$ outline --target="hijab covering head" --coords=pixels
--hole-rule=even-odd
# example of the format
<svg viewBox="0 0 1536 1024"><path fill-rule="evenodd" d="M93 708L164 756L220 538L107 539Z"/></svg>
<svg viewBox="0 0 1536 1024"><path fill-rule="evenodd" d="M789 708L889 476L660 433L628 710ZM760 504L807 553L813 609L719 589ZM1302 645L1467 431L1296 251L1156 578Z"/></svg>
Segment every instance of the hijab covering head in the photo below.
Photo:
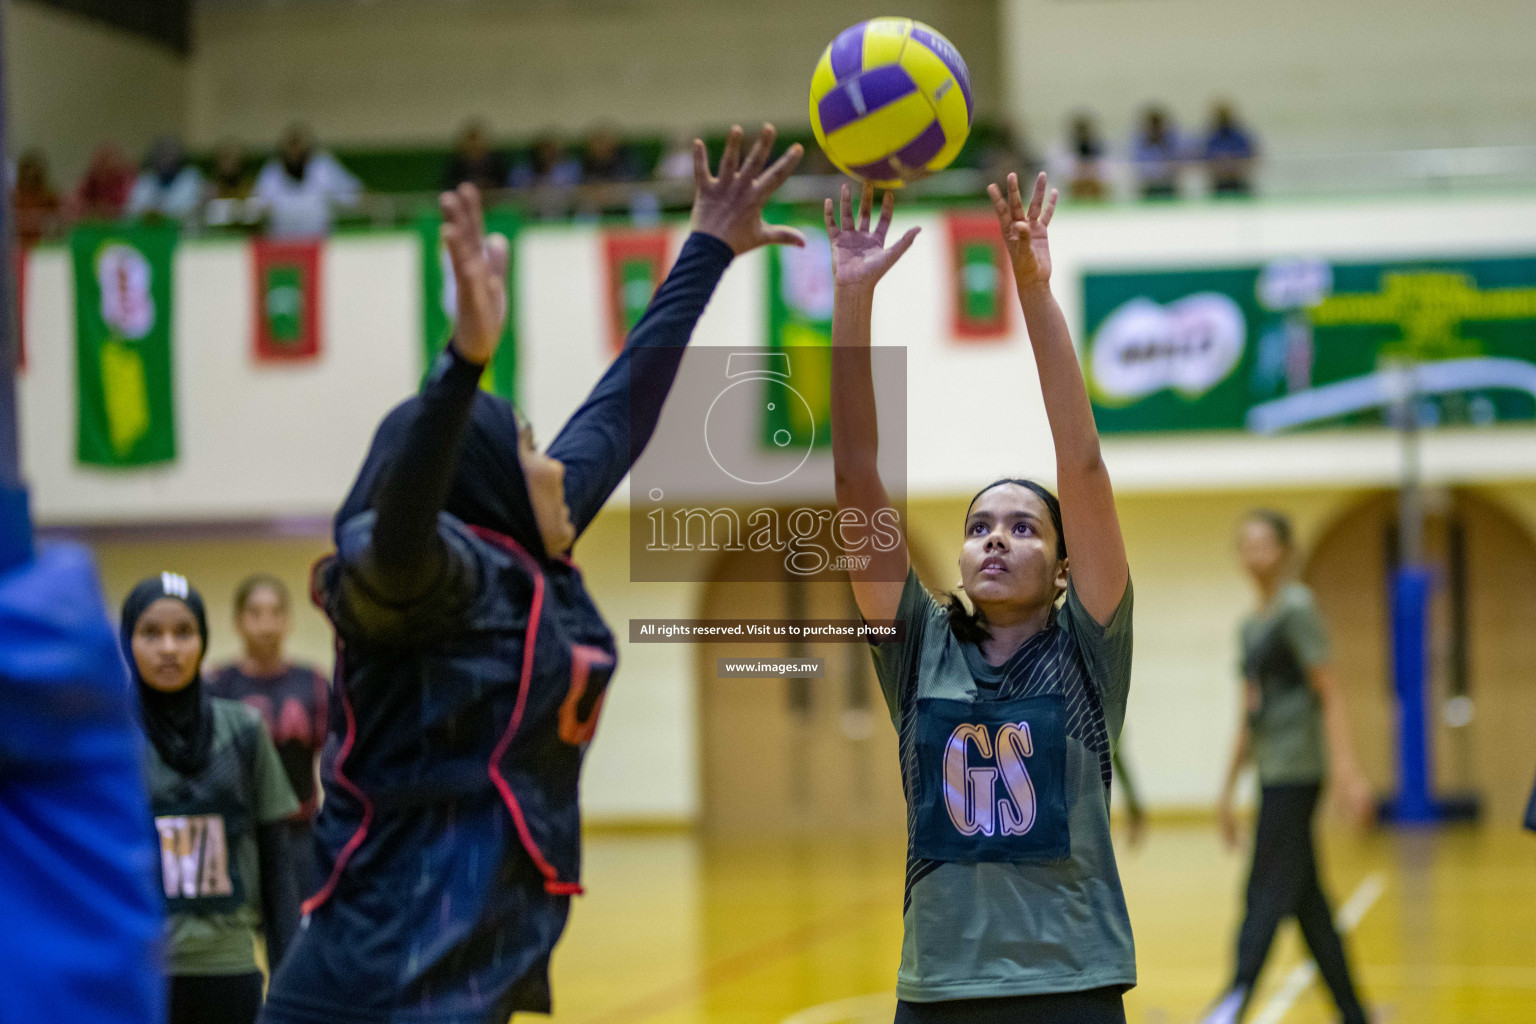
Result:
<svg viewBox="0 0 1536 1024"><path fill-rule="evenodd" d="M519 417L510 402L477 389L453 479L444 510L467 525L484 528L510 537L541 562L549 562L526 485L519 453ZM380 424L367 456L334 524L339 545L341 528L354 517L374 507L383 486L404 445L411 426L422 409L422 398L416 395L395 407Z"/></svg>
<svg viewBox="0 0 1536 1024"><path fill-rule="evenodd" d="M147 736L162 760L170 767L184 775L196 774L206 766L211 752L213 735L213 719L210 699L204 690L201 678L202 659L207 647L208 632L205 608L202 598L182 575L162 573L139 582L124 599L120 623L120 644L123 655L138 691ZM152 687L144 680L133 651L133 637L139 620L150 606L162 598L171 598L187 606L196 621L201 643L196 667L191 682L179 690L169 693Z"/></svg>

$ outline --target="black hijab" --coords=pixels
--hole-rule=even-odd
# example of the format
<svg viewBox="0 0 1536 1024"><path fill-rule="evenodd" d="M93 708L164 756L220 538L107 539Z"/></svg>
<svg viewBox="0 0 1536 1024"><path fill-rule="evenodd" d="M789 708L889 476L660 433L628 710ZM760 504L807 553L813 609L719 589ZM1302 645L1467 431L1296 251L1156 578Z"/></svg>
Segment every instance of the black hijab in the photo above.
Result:
<svg viewBox="0 0 1536 1024"><path fill-rule="evenodd" d="M508 401L477 389L448 497L442 509L469 526L481 527L512 538L542 563L549 564L523 473L519 452L519 416ZM389 472L403 448L410 427L422 409L423 397L415 396L396 406L381 422L362 467L333 524L339 545L341 528L355 516L373 507Z"/></svg>
<svg viewBox="0 0 1536 1024"><path fill-rule="evenodd" d="M206 653L208 634L205 607L201 597L182 575L163 573L138 583L123 601L120 625L120 646L129 671L137 686L147 736L162 760L171 768L184 775L195 775L205 767L211 753L213 734L213 716L209 697L204 690L201 677L202 656ZM139 669L131 644L138 621L151 604L162 598L171 598L181 602L191 611L196 621L201 641L197 665L191 683L179 690L167 693L147 685Z"/></svg>

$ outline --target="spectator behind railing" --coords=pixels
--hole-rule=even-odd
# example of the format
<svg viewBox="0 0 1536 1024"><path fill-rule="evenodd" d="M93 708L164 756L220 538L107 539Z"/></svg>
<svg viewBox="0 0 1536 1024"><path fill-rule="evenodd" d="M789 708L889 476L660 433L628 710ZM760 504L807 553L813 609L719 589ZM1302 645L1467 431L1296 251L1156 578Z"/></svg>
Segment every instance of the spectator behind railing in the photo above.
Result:
<svg viewBox="0 0 1536 1024"><path fill-rule="evenodd" d="M545 133L535 139L528 159L515 165L507 181L508 187L540 190L540 194L530 205L532 213L539 218L549 220L564 217L568 211L568 190L581 182L582 174L580 162L566 153L560 139L552 133Z"/></svg>
<svg viewBox="0 0 1536 1024"><path fill-rule="evenodd" d="M511 169L507 155L491 148L484 121L474 120L465 125L454 151L449 157L444 170L441 186L444 190L452 190L462 183L471 183L483 192L498 190L507 186Z"/></svg>
<svg viewBox="0 0 1536 1024"><path fill-rule="evenodd" d="M219 200L242 201L249 198L253 189L253 177L248 170L245 152L240 145L232 140L225 140L218 144L213 157L209 191L211 198Z"/></svg>
<svg viewBox="0 0 1536 1024"><path fill-rule="evenodd" d="M1005 123L998 128L994 137L981 151L980 166L989 181L1005 181L1008 173L1013 172L1031 179L1041 168L1041 160L1030 146L1026 134Z"/></svg>
<svg viewBox="0 0 1536 1024"><path fill-rule="evenodd" d="M315 148L311 132L305 126L295 125L285 134L278 154L262 168L255 185L254 196L264 207L267 218L267 235L276 238L314 238L326 236L331 229L336 208L356 205L361 197L361 184L329 152Z"/></svg>
<svg viewBox="0 0 1536 1024"><path fill-rule="evenodd" d="M675 132L672 136L664 153L658 161L653 174L654 179L661 182L688 181L693 180L693 139L697 136L693 133Z"/></svg>
<svg viewBox="0 0 1536 1024"><path fill-rule="evenodd" d="M1145 199L1159 199L1176 198L1178 194L1179 174L1183 164L1185 153L1177 131L1166 111L1161 107L1156 105L1146 108L1140 128L1134 136L1131 147L1132 168L1135 175L1138 196Z"/></svg>
<svg viewBox="0 0 1536 1024"><path fill-rule="evenodd" d="M45 238L55 238L60 228L61 199L50 182L46 155L35 149L22 154L17 163L13 203L17 243L23 247L34 245Z"/></svg>
<svg viewBox="0 0 1536 1024"><path fill-rule="evenodd" d="M132 188L125 211L127 217L155 220L166 219L186 223L199 213L205 197L205 181L199 169L190 162L180 141L168 135L160 138L154 143Z"/></svg>
<svg viewBox="0 0 1536 1024"><path fill-rule="evenodd" d="M1079 113L1073 117L1065 150L1058 158L1067 186L1067 194L1071 199L1087 201L1100 201L1108 198L1107 150L1100 136L1093 115L1086 113Z"/></svg>
<svg viewBox="0 0 1536 1024"><path fill-rule="evenodd" d="M1230 103L1223 101L1214 105L1211 126L1204 140L1202 156L1210 177L1212 193L1219 196L1251 196L1254 166L1258 152L1258 148L1250 133L1239 122Z"/></svg>
<svg viewBox="0 0 1536 1024"><path fill-rule="evenodd" d="M71 214L74 219L89 220L115 220L122 216L134 183L134 169L120 147L114 143L103 143L96 151L71 200Z"/></svg>

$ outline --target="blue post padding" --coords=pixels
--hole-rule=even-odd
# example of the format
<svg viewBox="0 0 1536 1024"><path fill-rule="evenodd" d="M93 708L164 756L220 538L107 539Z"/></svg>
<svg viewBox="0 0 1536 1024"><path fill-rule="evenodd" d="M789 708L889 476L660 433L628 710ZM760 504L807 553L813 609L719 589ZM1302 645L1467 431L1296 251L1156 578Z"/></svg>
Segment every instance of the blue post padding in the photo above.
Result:
<svg viewBox="0 0 1536 1024"><path fill-rule="evenodd" d="M1398 790L1390 809L1391 819L1403 823L1424 823L1439 820L1440 814L1432 795L1433 776L1426 707L1427 691L1428 606L1432 587L1430 570L1420 566L1406 566L1399 569L1394 579L1392 624L1394 681L1399 713L1397 743Z"/></svg>
<svg viewBox="0 0 1536 1024"><path fill-rule="evenodd" d="M0 485L0 574L19 567L31 559L33 554L33 536L29 512L27 492L23 488Z"/></svg>
<svg viewBox="0 0 1536 1024"><path fill-rule="evenodd" d="M35 561L0 576L0 880L0 1022L67 1021L73 1024L160 1024L167 1013L160 950L163 921L158 845L145 784L142 737L136 702L90 557L82 547L45 546Z"/></svg>

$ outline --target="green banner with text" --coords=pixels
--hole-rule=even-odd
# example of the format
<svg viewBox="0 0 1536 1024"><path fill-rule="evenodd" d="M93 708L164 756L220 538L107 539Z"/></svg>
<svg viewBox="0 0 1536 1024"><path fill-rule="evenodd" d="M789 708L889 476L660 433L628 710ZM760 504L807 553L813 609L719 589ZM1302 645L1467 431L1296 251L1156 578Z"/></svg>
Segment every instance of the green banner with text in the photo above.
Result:
<svg viewBox="0 0 1536 1024"><path fill-rule="evenodd" d="M1316 260L1283 260L1237 268L1085 274L1083 364L1100 431L1107 433L1244 429L1267 434L1313 426L1378 425L1392 421L1392 409L1413 404L1419 425L1484 425L1501 421L1536 419L1536 256L1413 262L1339 263Z"/></svg>
<svg viewBox="0 0 1536 1024"><path fill-rule="evenodd" d="M177 455L172 359L173 263L178 231L174 226L84 225L74 230L70 237L76 309L77 457L82 464L111 467L138 467L173 461Z"/></svg>

